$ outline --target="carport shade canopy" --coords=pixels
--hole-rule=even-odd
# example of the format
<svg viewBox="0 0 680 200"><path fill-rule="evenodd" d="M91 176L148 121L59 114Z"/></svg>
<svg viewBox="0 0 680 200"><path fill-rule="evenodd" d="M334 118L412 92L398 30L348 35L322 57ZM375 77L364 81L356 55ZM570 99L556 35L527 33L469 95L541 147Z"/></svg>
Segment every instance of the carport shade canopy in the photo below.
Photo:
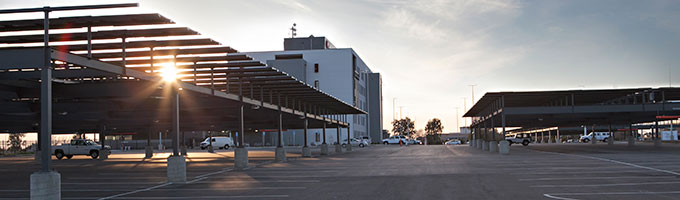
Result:
<svg viewBox="0 0 680 200"><path fill-rule="evenodd" d="M680 115L680 88L668 87L666 88L639 88L623 89L589 90L541 91L517 92L493 92L487 93L472 107L462 116L472 118L472 127L487 127L519 127L525 129L553 127L572 127L584 125L626 125L636 123L652 122L656 120L656 116L671 115Z"/></svg>
<svg viewBox="0 0 680 200"><path fill-rule="evenodd" d="M110 130L123 131L137 131L153 126L170 127L170 103L168 95L171 86L161 80L160 73L164 65L176 65L178 80L176 84L180 89L180 128L184 130L228 129L238 127L238 110L242 104L246 105L245 123L247 127L274 129L278 127L278 112L282 112L284 128L303 128L302 118L308 118L310 127L322 127L323 123L329 123L327 127L348 126L338 116L348 114L365 114L365 112L311 86L284 72L266 65L200 34L186 27L158 27L158 25L174 25L173 21L158 14L123 14L119 15L59 17L50 19L50 30L89 27L87 32L60 33L50 34L51 55L53 67L53 133L64 133L97 131L101 124L106 124ZM26 132L39 130L40 112L40 59L44 54L43 47L37 47L31 43L43 42L43 34L31 34L0 36L0 57L5 61L0 64L0 132ZM0 21L0 32L10 32L42 30L43 19ZM179 39L171 36L192 36L188 38ZM157 25L153 29L138 25Z"/></svg>

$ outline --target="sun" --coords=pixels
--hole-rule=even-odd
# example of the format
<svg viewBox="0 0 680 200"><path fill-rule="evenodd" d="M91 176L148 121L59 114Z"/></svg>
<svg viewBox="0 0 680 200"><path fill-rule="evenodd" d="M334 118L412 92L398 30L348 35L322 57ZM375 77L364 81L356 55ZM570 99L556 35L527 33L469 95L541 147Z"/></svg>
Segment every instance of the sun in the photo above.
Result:
<svg viewBox="0 0 680 200"><path fill-rule="evenodd" d="M176 81L178 71L174 64L166 64L168 65L163 65L163 68L159 70L160 72L160 74L163 80L167 82L172 82Z"/></svg>

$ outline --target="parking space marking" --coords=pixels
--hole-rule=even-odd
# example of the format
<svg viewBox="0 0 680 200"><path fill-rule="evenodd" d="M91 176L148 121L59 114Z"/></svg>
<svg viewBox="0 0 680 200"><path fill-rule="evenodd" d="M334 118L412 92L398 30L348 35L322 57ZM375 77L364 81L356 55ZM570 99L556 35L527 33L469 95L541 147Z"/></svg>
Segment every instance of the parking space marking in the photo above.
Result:
<svg viewBox="0 0 680 200"><path fill-rule="evenodd" d="M589 193L562 193L544 194L544 196L549 198L561 200L578 200L576 199L564 197L559 197L562 196L587 196L608 195L645 195L666 194L680 194L680 191L671 191L653 192L636 191L632 192L611 192Z"/></svg>
<svg viewBox="0 0 680 200"><path fill-rule="evenodd" d="M62 183L62 185L108 185L106 184L115 185L143 185L158 184L165 183L165 181L157 181L155 182L70 182Z"/></svg>
<svg viewBox="0 0 680 200"><path fill-rule="evenodd" d="M657 185L676 184L680 184L680 181L671 181L667 182L644 182L626 183L622 183L602 184L590 184L570 185L533 185L528 187L537 188L558 188L563 187L567 188L580 187L600 187L621 186L626 186L647 185Z"/></svg>
<svg viewBox="0 0 680 200"><path fill-rule="evenodd" d="M671 178L676 179L679 177L673 176L621 176L617 177L573 177L545 178L535 178L523 179L519 179L519 181L541 181L562 180L581 180L600 179L639 179L637 178L644 179L652 179L667 178Z"/></svg>
<svg viewBox="0 0 680 200"><path fill-rule="evenodd" d="M103 200L115 198L121 197L127 195L141 192L145 191L149 191L158 188L162 187L173 184L169 182L167 183L166 183L150 187L142 189L132 191L119 194L106 197L100 198L99 199L99 200ZM63 197L62 199L64 199Z"/></svg>
<svg viewBox="0 0 680 200"><path fill-rule="evenodd" d="M543 194L544 196L552 199L565 200L579 200L577 199L570 198L560 197L554 196L550 194Z"/></svg>
<svg viewBox="0 0 680 200"><path fill-rule="evenodd" d="M569 154L553 152L540 151L536 150L530 150L528 151L533 151L545 153L563 155L580 157L587 158L604 161L625 165L642 169L644 169L665 173L672 174L680 177L680 173L672 171L660 169L649 167L639 165L620 161L603 158L590 156L574 154Z"/></svg>
<svg viewBox="0 0 680 200"><path fill-rule="evenodd" d="M510 173L513 175L540 175L557 174L561 174L559 175L566 174L601 174L622 173L644 173L637 170L609 170L607 171L584 171L574 172L554 171L534 172L514 173Z"/></svg>
<svg viewBox="0 0 680 200"><path fill-rule="evenodd" d="M228 180L226 181L199 181L195 183L199 183L204 184L207 183L317 183L321 181L319 180Z"/></svg>
<svg viewBox="0 0 680 200"><path fill-rule="evenodd" d="M290 196L288 195L239 195L235 196L201 196L179 197L174 196L156 197L116 197L112 199L222 199L245 198L257 198L255 199L264 198L287 198ZM75 200L90 199L95 199L98 197L69 197L61 199L71 199Z"/></svg>

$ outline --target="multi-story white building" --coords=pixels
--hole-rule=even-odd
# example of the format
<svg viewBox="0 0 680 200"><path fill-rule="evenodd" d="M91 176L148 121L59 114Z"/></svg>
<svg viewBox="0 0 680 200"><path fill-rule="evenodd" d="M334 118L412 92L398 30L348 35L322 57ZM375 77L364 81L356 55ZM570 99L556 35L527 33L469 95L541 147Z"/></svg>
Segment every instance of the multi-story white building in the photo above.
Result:
<svg viewBox="0 0 680 200"><path fill-rule="evenodd" d="M380 142L382 127L382 83L380 74L372 71L362 60L352 48L336 48L324 37L315 37L311 36L303 38L284 38L284 51L243 52L253 58L278 69L284 71L300 80L365 111L370 114L350 115L347 119L350 124L350 135L354 138L371 138L372 142ZM292 144L301 145L303 141L303 130L286 130L284 134L284 145ZM320 129L309 129L308 134L309 145L319 144L322 142ZM326 131L327 142L332 144L336 142L336 129L332 128ZM347 138L345 128L341 132L341 140Z"/></svg>

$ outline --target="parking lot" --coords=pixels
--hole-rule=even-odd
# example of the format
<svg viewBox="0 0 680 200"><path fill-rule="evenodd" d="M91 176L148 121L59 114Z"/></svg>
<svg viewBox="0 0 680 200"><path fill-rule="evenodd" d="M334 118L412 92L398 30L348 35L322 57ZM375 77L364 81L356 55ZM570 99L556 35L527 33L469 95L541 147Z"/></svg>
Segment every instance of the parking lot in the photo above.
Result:
<svg viewBox="0 0 680 200"><path fill-rule="evenodd" d="M294 158L285 163L273 163L273 149L250 149L250 168L242 171L233 170L232 151L221 150L216 153L189 152L187 171L188 184L166 184L165 158L168 153L158 153L151 159L143 160L143 152L116 152L106 161L91 160L83 156L68 160L54 160L54 167L62 176L62 199L287 199L635 199L680 199L680 163L679 148L673 144L659 149L643 143L631 148L623 144L609 146L605 144L533 144L528 147L512 146L510 155L504 156L475 149L466 145L447 146L437 145L426 146L412 145L407 147L375 145L349 152L327 156L319 156L318 148L313 149L314 158ZM3 175L0 184L0 197L4 199L16 199L29 198L29 175L38 169L38 165L28 157L0 158L0 171ZM288 148L289 157L300 157L297 148Z"/></svg>

